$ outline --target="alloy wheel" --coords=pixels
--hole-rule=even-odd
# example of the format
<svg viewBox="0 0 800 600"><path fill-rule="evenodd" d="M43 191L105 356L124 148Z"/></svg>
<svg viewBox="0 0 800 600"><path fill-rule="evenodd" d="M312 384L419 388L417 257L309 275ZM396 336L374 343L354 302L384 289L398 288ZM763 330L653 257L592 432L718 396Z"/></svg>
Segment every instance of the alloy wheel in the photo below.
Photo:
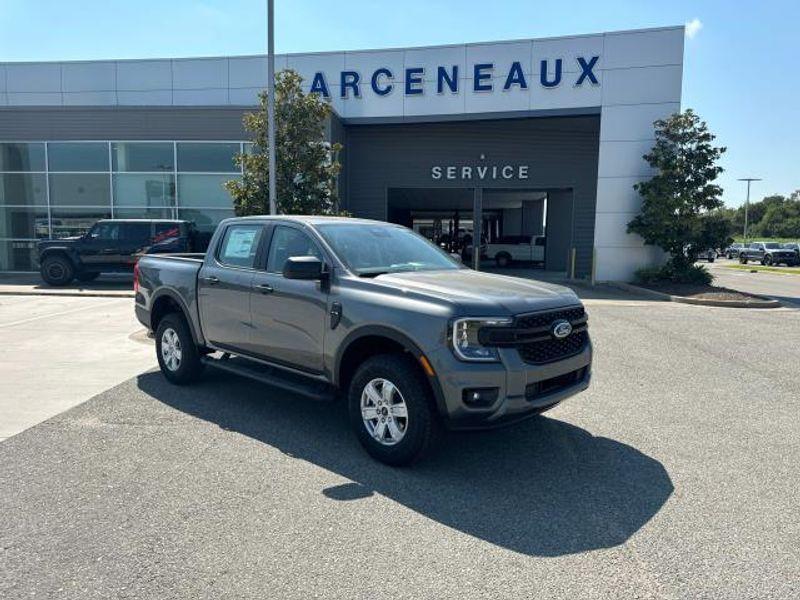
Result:
<svg viewBox="0 0 800 600"><path fill-rule="evenodd" d="M180 339L176 331L171 328L166 328L162 334L161 347L161 353L164 363L169 370L174 372L180 368L182 357L182 351Z"/></svg>
<svg viewBox="0 0 800 600"><path fill-rule="evenodd" d="M383 445L391 446L400 442L404 437L408 427L408 409L400 390L389 380L382 378L376 378L367 383L362 392L360 405L362 418L365 427L368 432L375 440Z"/></svg>

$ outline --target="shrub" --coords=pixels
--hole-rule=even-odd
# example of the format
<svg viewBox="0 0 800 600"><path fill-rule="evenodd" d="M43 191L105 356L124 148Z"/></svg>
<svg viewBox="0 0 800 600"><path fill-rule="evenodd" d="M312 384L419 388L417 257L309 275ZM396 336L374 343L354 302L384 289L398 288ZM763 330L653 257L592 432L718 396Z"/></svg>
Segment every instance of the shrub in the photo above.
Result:
<svg viewBox="0 0 800 600"><path fill-rule="evenodd" d="M675 269L672 263L668 263L660 267L650 267L639 269L635 274L635 282L643 285L676 284L709 285L713 282L713 276L703 265L691 265L682 269Z"/></svg>

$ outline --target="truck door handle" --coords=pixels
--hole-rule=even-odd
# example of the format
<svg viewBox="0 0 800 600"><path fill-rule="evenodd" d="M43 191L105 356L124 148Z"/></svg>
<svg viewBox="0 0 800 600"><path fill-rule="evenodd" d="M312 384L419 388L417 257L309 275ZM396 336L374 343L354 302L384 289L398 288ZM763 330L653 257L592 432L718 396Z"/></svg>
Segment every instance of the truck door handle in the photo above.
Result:
<svg viewBox="0 0 800 600"><path fill-rule="evenodd" d="M263 294L269 294L273 292L274 292L274 288L269 284L263 283L265 284L258 284L254 286L254 288Z"/></svg>
<svg viewBox="0 0 800 600"><path fill-rule="evenodd" d="M208 277L203 277L202 280L210 285L215 285L219 283L220 281L218 277L214 276L206 276Z"/></svg>

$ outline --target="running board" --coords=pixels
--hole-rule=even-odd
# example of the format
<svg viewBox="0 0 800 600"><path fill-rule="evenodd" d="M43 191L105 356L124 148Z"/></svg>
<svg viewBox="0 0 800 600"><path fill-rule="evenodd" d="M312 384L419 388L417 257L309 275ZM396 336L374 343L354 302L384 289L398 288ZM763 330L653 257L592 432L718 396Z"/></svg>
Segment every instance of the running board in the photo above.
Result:
<svg viewBox="0 0 800 600"><path fill-rule="evenodd" d="M336 399L336 390L331 386L323 382L313 380L264 364L246 359L242 357L228 357L224 354L222 358L214 358L207 356L200 358L203 364L232 374L242 376L282 390L316 400L325 401L332 401Z"/></svg>

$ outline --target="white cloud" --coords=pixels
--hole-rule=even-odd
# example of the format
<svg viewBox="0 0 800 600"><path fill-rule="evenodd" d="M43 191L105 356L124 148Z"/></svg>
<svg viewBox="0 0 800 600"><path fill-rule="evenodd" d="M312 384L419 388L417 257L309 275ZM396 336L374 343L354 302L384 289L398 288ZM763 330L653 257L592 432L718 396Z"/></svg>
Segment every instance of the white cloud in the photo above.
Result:
<svg viewBox="0 0 800 600"><path fill-rule="evenodd" d="M703 27L703 23L697 18L695 18L685 24L685 34L687 38L692 39L696 36Z"/></svg>

